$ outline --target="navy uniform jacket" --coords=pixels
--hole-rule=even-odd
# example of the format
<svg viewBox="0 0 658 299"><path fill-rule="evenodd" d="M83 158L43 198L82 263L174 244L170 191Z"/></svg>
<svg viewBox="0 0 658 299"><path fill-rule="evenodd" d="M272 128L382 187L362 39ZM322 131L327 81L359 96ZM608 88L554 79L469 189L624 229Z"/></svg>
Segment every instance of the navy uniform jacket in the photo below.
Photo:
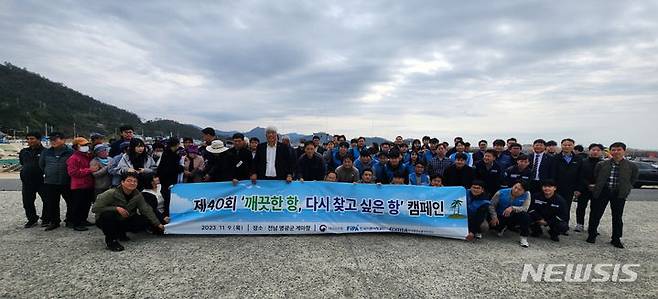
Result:
<svg viewBox="0 0 658 299"><path fill-rule="evenodd" d="M506 169L504 176L504 182L507 187L511 187L512 185L520 180L524 180L528 182L532 179L531 175L532 176L530 167L526 167L525 169L521 171L518 167L519 166L512 166Z"/></svg>
<svg viewBox="0 0 658 299"><path fill-rule="evenodd" d="M536 214L540 216L539 218L543 219L547 222L562 221L566 221L568 214L567 206L565 201L559 194L555 193L552 198L547 199L543 193L540 192L533 195L532 202L528 212L531 214Z"/></svg>
<svg viewBox="0 0 658 299"><path fill-rule="evenodd" d="M499 165L494 162L488 170L484 161L478 161L475 166L475 178L484 181L485 185L484 187L486 192L489 194L494 194L500 189L503 182L503 172Z"/></svg>

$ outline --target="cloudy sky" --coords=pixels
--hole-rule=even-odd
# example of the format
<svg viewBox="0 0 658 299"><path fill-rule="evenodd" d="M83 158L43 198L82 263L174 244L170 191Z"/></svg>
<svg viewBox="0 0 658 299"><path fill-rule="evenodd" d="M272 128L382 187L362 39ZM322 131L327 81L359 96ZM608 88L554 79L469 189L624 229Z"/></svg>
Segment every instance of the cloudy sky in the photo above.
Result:
<svg viewBox="0 0 658 299"><path fill-rule="evenodd" d="M145 119L166 118L226 130L248 130L256 126L276 125L282 132L312 133L320 130L352 136L417 137L428 135L444 140L460 134L470 141L514 136L527 144L537 137L558 140L569 135L579 143L623 141L636 148L658 148L657 118L658 96L658 1L495 1L401 1L260 1L90 1L0 1L0 59L39 73L100 100L134 112Z"/></svg>

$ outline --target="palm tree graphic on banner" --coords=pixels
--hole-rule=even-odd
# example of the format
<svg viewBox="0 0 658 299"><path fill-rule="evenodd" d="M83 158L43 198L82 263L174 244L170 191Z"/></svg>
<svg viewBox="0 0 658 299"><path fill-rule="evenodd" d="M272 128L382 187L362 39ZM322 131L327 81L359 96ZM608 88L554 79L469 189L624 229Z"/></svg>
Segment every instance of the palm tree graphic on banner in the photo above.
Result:
<svg viewBox="0 0 658 299"><path fill-rule="evenodd" d="M465 216L459 213L460 209L463 204L463 201L458 199L457 200L453 200L450 206L450 207L452 211L452 215L449 216L449 218L456 218L458 219L465 218Z"/></svg>

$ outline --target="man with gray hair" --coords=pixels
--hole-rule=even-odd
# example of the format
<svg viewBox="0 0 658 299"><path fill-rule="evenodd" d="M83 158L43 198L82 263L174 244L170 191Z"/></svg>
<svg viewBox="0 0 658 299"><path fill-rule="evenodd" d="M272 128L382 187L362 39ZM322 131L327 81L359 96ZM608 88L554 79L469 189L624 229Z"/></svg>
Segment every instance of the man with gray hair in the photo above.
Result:
<svg viewBox="0 0 658 299"><path fill-rule="evenodd" d="M254 183L257 179L276 180L285 180L290 183L293 178L293 167L294 163L290 146L278 141L277 129L271 126L266 128L266 141L257 146L256 152L251 171L251 179Z"/></svg>

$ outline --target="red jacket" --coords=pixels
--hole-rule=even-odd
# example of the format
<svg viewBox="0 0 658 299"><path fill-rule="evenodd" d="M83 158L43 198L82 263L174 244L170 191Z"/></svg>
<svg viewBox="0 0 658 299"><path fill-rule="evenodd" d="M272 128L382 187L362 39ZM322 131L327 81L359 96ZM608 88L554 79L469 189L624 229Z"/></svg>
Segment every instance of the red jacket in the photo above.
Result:
<svg viewBox="0 0 658 299"><path fill-rule="evenodd" d="M94 189L94 179L92 175L93 171L89 168L90 161L92 160L92 156L78 151L75 151L72 155L67 161L67 171L71 179L71 190L82 189Z"/></svg>

